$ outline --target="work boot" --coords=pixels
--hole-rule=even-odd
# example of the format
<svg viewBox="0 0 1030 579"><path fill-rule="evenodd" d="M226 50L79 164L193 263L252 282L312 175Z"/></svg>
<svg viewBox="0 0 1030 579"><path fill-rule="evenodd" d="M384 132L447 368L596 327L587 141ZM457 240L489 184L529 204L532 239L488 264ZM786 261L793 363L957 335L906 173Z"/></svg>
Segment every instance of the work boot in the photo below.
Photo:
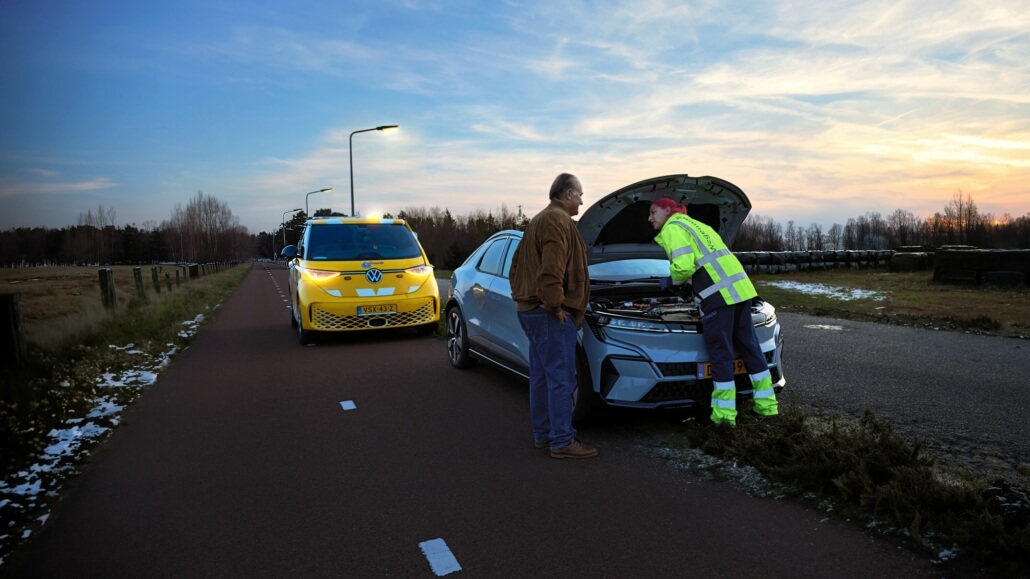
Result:
<svg viewBox="0 0 1030 579"><path fill-rule="evenodd" d="M589 458L597 456L599 452L597 448L583 443L577 440L573 440L570 444L556 450L551 450L550 454L552 458Z"/></svg>
<svg viewBox="0 0 1030 579"><path fill-rule="evenodd" d="M550 441L545 441L541 442L534 442L534 447L538 449L541 449L549 447L550 443Z"/></svg>

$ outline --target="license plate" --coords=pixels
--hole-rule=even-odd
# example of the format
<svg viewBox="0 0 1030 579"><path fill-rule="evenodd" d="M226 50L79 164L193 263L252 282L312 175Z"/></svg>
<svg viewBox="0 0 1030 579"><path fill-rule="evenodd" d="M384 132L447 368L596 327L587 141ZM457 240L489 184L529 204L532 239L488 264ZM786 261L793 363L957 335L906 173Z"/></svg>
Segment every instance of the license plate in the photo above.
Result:
<svg viewBox="0 0 1030 579"><path fill-rule="evenodd" d="M698 379L712 379L711 367L710 363L698 363ZM735 359L733 363L733 372L735 375L740 374L746 374L747 372L746 368L742 359Z"/></svg>
<svg viewBox="0 0 1030 579"><path fill-rule="evenodd" d="M387 314L393 314L397 313L396 306L395 304L389 304L385 305L358 306L357 310L358 316L363 316Z"/></svg>

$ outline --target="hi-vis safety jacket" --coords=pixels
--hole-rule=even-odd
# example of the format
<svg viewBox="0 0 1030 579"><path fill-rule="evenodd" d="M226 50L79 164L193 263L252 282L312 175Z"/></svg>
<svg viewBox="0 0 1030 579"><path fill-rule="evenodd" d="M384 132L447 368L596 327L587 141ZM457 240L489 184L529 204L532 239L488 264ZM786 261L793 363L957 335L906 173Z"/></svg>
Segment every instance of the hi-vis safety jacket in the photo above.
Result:
<svg viewBox="0 0 1030 579"><path fill-rule="evenodd" d="M714 308L745 302L757 296L757 292L740 262L727 247L717 232L707 225L680 213L675 213L668 218L655 240L668 254L670 262L670 275L674 283L680 284L691 279L695 295L700 299L702 310L709 311Z"/></svg>

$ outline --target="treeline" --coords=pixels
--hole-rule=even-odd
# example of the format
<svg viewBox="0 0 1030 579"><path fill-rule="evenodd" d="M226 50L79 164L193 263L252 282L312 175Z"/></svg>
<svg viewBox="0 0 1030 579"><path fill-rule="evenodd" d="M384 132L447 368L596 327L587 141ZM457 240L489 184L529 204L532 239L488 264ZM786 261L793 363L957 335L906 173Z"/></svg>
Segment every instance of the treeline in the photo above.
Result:
<svg viewBox="0 0 1030 579"><path fill-rule="evenodd" d="M877 212L846 220L846 225L834 224L824 231L821 225L813 223L808 227L800 227L790 220L785 226L768 217L752 214L742 225L732 247L735 251L881 250L909 246L939 247L949 245L967 245L986 249L1015 248L1030 248L1030 214L1015 218L1006 214L999 219L979 211L972 197L958 193L942 211L923 219L899 208L885 218ZM406 219L416 232L432 263L441 269L454 269L489 236L502 229L523 229L529 218L520 212L512 213L503 204L496 212L477 211L467 216L453 216L447 209L406 209L395 216ZM286 226L287 243L295 243L306 218L301 212ZM329 210L319 210L315 216L330 215Z"/></svg>
<svg viewBox="0 0 1030 579"><path fill-rule="evenodd" d="M964 245L987 249L1015 249L1030 248L1030 214L1015 218L1007 213L997 220L992 214L980 212L971 196L958 193L943 211L923 219L906 210L898 209L885 218L880 213L872 212L860 217L848 219L845 225L835 223L825 231L816 222L805 228L789 220L785 227L766 217L752 215L743 223L732 248L737 251L871 250L890 249L906 246L918 246L939 247L947 245Z"/></svg>
<svg viewBox="0 0 1030 579"><path fill-rule="evenodd" d="M0 266L76 264L140 264L166 262L195 263L244 260L252 258L275 259L285 245L296 244L308 216L302 211L294 214L288 223L271 232L248 233L226 205L200 191L185 207L176 206L171 218L157 225L115 227L115 211L102 208L81 216L78 225L61 229L21 228L0 232ZM885 218L877 212L850 219L843 225L836 223L825 230L815 222L805 228L790 221L783 225L768 217L752 214L743 224L732 247L737 251L786 251L894 249L904 246L968 245L988 249L1030 249L1030 214L1015 218L1007 214L999 218L980 212L971 196L958 193L942 211L923 219L899 208ZM432 263L440 269L454 269L491 234L504 229L522 230L530 217L502 206L496 211L477 210L467 215L452 215L448 209L408 208L393 216L405 219L416 232ZM319 209L313 216L341 215L329 209Z"/></svg>
<svg viewBox="0 0 1030 579"><path fill-rule="evenodd" d="M254 236L249 234L226 204L199 191L185 206L177 204L170 219L160 223L146 222L140 227L133 224L119 228L115 226L116 212L101 205L94 214L92 210L79 216L77 225L59 229L41 228L17 228L0 232L0 266L9 267L60 265L142 264L167 262L204 263L247 260L255 255Z"/></svg>
<svg viewBox="0 0 1030 579"><path fill-rule="evenodd" d="M523 230L529 218L520 211L512 212L503 203L498 211L477 210L467 215L454 216L448 209L435 208L406 208L396 215L385 214L383 218L403 218L416 233L432 264L441 269L453 269L458 266L484 241L492 234L505 229ZM274 258L284 245L296 245L307 217L302 210L293 216L284 226L270 233L262 232L257 235L257 256L263 258ZM313 217L343 216L328 209L320 209L314 212Z"/></svg>

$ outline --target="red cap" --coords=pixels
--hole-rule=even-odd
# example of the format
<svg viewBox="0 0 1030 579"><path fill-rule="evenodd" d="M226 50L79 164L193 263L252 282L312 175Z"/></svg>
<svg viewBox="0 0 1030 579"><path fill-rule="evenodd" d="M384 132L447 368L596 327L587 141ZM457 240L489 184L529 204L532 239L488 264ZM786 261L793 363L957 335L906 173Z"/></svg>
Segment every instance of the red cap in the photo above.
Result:
<svg viewBox="0 0 1030 579"><path fill-rule="evenodd" d="M671 213L678 213L687 214L687 206L678 203L671 199L666 197L663 197L656 200L652 203L652 206L656 205L664 209L671 210Z"/></svg>

